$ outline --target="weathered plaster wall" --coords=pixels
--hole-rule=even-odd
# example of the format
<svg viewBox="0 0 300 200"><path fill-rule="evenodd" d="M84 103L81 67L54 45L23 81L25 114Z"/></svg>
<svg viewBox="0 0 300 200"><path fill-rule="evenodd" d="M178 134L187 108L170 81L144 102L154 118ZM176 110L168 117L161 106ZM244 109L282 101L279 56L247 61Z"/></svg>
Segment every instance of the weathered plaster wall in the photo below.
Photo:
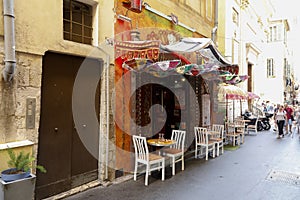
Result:
<svg viewBox="0 0 300 200"><path fill-rule="evenodd" d="M91 55L105 60L105 53L99 52L96 46L101 46L104 42L105 38L109 38L113 36L114 14L113 9L114 5L114 1L98 0L79 0L85 3L93 5L95 14L94 27L96 32L93 45L87 45L65 40L63 38L63 0L30 0L26 1L20 0L15 0L14 4L16 40L16 54L17 66L15 76L12 82L5 83L2 77L0 81L0 144L28 139L35 143L34 152L36 154L38 139L38 134L40 114L41 87L42 71L42 59L46 51L53 51L61 53L83 56ZM36 98L35 129L26 129L26 98ZM4 66L3 23L3 15L0 15L0 66L1 74ZM101 102L101 112L103 112L109 102ZM106 118L103 114L103 126L106 126ZM0 10L3 10L3 4L0 0ZM103 135L106 135L106 129L102 127ZM105 93L106 88L102 87L101 93ZM109 56L113 61L113 56ZM102 81L106 81L103 77Z"/></svg>

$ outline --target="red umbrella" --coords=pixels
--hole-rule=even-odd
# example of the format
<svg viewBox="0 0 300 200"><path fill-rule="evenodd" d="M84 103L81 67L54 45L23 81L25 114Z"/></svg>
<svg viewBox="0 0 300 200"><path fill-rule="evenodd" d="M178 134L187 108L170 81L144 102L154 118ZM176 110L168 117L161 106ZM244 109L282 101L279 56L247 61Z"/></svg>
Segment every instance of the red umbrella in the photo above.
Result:
<svg viewBox="0 0 300 200"><path fill-rule="evenodd" d="M220 84L219 86L218 99L220 100L225 99L226 103L226 112L225 114L227 119L228 119L228 115L227 111L228 105L228 100L237 100L246 99L248 95L247 96L247 92L246 92L240 88L234 85L224 84ZM234 104L232 105L234 106ZM232 108L234 109L234 107Z"/></svg>
<svg viewBox="0 0 300 200"><path fill-rule="evenodd" d="M257 99L258 98L259 100L260 96L252 92L248 92L248 99Z"/></svg>

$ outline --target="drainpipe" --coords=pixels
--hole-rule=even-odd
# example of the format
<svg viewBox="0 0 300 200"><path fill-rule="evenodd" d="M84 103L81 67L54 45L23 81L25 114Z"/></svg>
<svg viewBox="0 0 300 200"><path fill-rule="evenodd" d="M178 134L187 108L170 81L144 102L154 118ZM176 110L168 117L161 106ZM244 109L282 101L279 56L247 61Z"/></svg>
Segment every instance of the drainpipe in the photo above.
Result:
<svg viewBox="0 0 300 200"><path fill-rule="evenodd" d="M3 77L5 81L11 81L14 75L16 66L15 47L15 34L14 23L15 19L14 12L14 0L3 0L3 6L4 26L4 49L5 59L4 57L5 66L3 72Z"/></svg>

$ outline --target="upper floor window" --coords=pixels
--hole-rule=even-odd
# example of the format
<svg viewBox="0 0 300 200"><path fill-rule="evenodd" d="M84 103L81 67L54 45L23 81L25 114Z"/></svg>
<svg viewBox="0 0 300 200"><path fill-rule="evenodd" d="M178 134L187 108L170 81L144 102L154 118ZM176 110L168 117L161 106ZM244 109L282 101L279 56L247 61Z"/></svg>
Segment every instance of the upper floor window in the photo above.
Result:
<svg viewBox="0 0 300 200"><path fill-rule="evenodd" d="M274 78L275 77L274 68L274 61L271 57L270 59L267 59L267 77L270 78Z"/></svg>
<svg viewBox="0 0 300 200"><path fill-rule="evenodd" d="M232 20L234 24L238 27L239 25L239 14L237 10L233 8L232 13Z"/></svg>
<svg viewBox="0 0 300 200"><path fill-rule="evenodd" d="M283 24L278 24L276 25L270 26L269 29L269 36L268 41L271 42L278 41L285 42L283 41L284 39L283 37L285 36L282 36L282 34L284 30L283 26L281 25Z"/></svg>
<svg viewBox="0 0 300 200"><path fill-rule="evenodd" d="M278 26L272 26L270 27L269 28L269 41L272 42L273 41L277 41L278 39L277 30L278 32L277 27Z"/></svg>
<svg viewBox="0 0 300 200"><path fill-rule="evenodd" d="M290 65L288 63L287 58L284 58L284 76L286 77L290 77L291 75Z"/></svg>
<svg viewBox="0 0 300 200"><path fill-rule="evenodd" d="M92 44L92 35L93 31L92 27L93 15L93 10L92 6L77 1L71 0L64 0L63 3L63 25L64 39L86 44Z"/></svg>

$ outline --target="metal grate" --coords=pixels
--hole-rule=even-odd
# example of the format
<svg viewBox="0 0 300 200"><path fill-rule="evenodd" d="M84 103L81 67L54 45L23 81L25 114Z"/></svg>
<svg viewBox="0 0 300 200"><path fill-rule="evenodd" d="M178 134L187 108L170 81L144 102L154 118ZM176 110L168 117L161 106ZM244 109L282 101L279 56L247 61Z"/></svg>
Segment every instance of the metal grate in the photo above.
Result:
<svg viewBox="0 0 300 200"><path fill-rule="evenodd" d="M272 170L268 175L266 179L269 180L278 182L283 183L299 186L300 186L300 174L297 174L289 172L284 171Z"/></svg>

